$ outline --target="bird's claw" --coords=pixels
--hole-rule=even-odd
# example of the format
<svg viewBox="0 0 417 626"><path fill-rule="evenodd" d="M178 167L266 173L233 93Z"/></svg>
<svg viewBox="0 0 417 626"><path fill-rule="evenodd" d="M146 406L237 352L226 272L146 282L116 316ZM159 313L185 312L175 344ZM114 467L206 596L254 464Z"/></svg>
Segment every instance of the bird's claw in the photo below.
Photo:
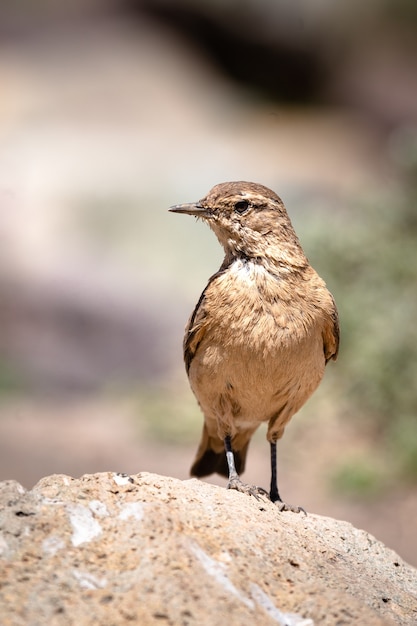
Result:
<svg viewBox="0 0 417 626"><path fill-rule="evenodd" d="M241 480L239 477L234 477L229 480L227 487L229 489L233 489L245 494L253 496L256 500L260 500L259 495L266 496L269 500L269 495L267 491L261 487L254 485L250 485L243 482Z"/></svg>
<svg viewBox="0 0 417 626"><path fill-rule="evenodd" d="M278 508L280 512L285 511L290 511L296 513L304 513L305 516L307 516L307 513L303 507L298 506L294 506L286 503L281 500L276 500L274 503Z"/></svg>

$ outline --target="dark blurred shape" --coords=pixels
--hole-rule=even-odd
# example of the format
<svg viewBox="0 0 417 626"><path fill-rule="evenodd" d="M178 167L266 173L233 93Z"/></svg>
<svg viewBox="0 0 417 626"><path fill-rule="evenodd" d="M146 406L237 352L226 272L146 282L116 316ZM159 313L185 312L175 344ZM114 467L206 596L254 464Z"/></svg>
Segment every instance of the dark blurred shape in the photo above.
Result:
<svg viewBox="0 0 417 626"><path fill-rule="evenodd" d="M187 0L89 0L66 4L43 2L33 3L24 0L18 3L6 2L0 8L0 39L18 40L23 43L44 33L58 40L62 33L94 23L128 18L133 25L154 20L155 24L170 30L190 45L190 51L210 59L220 72L256 96L293 104L321 104L342 106L359 111L383 128L390 130L399 124L417 122L417 9L414 0L376 0L367 6L359 2L325 0L319 3L285 0L252 0L242 3L226 0L222 2Z"/></svg>
<svg viewBox="0 0 417 626"><path fill-rule="evenodd" d="M389 130L399 124L417 120L417 13L414 3L407 1L380 0L368 8L354 2L325 2L315 7L304 2L253 0L241 5L230 1L222 3L196 2L189 0L126 0L124 5L129 13L139 19L144 11L180 34L198 51L207 57L227 76L256 94L276 101L297 104L325 104L346 106L359 111Z"/></svg>
<svg viewBox="0 0 417 626"><path fill-rule="evenodd" d="M301 15L288 29L288 15L283 14L283 18L272 33L267 34L262 24L250 9L235 11L232 5L225 11L207 3L156 2L128 0L126 4L129 10L139 18L143 10L177 31L198 50L210 58L224 74L241 84L246 85L259 94L275 100L295 103L299 102L310 103L319 101L326 78L326 71L321 59L320 48L317 41L313 42L304 27ZM275 12L270 19L275 23Z"/></svg>
<svg viewBox="0 0 417 626"><path fill-rule="evenodd" d="M70 285L63 280L60 284L24 283L13 281L2 281L0 285L0 325L2 332L0 337L1 371L5 380L0 380L0 392L15 388L42 394L82 393L96 391L114 385L144 384L167 373L171 363L161 360L158 349L160 342L167 341L167 332L162 319L158 320L146 303L149 294L143 294L143 304L132 296L131 300L120 297L117 290L101 289L96 285Z"/></svg>

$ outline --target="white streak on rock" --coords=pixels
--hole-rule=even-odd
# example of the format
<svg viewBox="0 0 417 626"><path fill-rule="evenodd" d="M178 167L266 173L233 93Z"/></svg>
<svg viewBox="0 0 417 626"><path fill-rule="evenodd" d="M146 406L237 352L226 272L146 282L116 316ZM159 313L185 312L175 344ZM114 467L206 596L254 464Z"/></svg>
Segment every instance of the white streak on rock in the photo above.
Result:
<svg viewBox="0 0 417 626"><path fill-rule="evenodd" d="M0 555L6 553L6 552L8 549L8 544L3 535L1 533L0 535Z"/></svg>
<svg viewBox="0 0 417 626"><path fill-rule="evenodd" d="M282 626L314 626L313 620L304 618L299 615L291 613L285 613L276 608L269 596L256 584L251 584L251 594L256 603L260 605L269 616Z"/></svg>
<svg viewBox="0 0 417 626"><path fill-rule="evenodd" d="M69 511L70 521L73 528L72 543L75 547L83 543L91 541L94 538L101 534L102 530L100 524L94 518L90 509L82 505L76 505L68 507Z"/></svg>
<svg viewBox="0 0 417 626"><path fill-rule="evenodd" d="M121 520L126 520L132 517L139 521L143 520L144 512L144 508L142 503L138 502L131 502L124 504L118 516Z"/></svg>
<svg viewBox="0 0 417 626"><path fill-rule="evenodd" d="M284 613L277 608L267 594L256 584L251 584L250 590L252 598L247 597L244 593L237 589L228 576L226 572L226 564L215 560L208 555L196 544L192 542L191 550L203 566L206 572L215 579L218 584L227 592L234 595L252 610L255 608L255 602L274 620L281 626L314 626L313 620L291 613ZM228 553L222 553L223 560L228 560Z"/></svg>
<svg viewBox="0 0 417 626"><path fill-rule="evenodd" d="M91 500L89 504L90 509L96 516L100 517L104 517L109 515L109 513L105 504L98 500Z"/></svg>
<svg viewBox="0 0 417 626"><path fill-rule="evenodd" d="M55 535L52 535L44 539L42 543L42 547L43 553L47 556L53 556L60 550L65 548L65 541L61 538Z"/></svg>
<svg viewBox="0 0 417 626"><path fill-rule="evenodd" d="M236 588L227 575L225 571L225 566L224 564L213 559L208 555L196 544L192 543L190 547L192 552L198 559L208 574L213 577L220 586L227 592L235 596L249 608L253 610L255 606L253 601L245 596L241 591Z"/></svg>
<svg viewBox="0 0 417 626"><path fill-rule="evenodd" d="M127 485L132 482L132 480L130 476L122 474L113 473L113 479L116 483L119 486L123 486Z"/></svg>
<svg viewBox="0 0 417 626"><path fill-rule="evenodd" d="M80 588L92 590L104 588L107 584L107 580L104 578L99 578L87 572L83 572L78 570L73 570L72 573L73 575L80 584Z"/></svg>

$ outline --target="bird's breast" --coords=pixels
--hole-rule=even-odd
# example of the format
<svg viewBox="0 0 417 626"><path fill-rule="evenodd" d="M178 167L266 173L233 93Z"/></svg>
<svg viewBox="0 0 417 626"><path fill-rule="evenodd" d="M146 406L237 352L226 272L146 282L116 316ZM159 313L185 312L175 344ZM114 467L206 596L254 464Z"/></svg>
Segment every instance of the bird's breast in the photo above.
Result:
<svg viewBox="0 0 417 626"><path fill-rule="evenodd" d="M281 416L277 428L282 429L282 425L302 405L318 384L323 374L325 363L323 344L323 312L314 301L314 290L305 279L294 286L290 276L275 276L260 264L236 261L227 270L216 276L205 291L200 309L186 334L191 339L193 355L189 370L190 383L206 416L229 415L235 426L244 429L247 422L258 422L269 420L275 414Z"/></svg>
<svg viewBox="0 0 417 626"><path fill-rule="evenodd" d="M236 260L229 269L218 277L206 294L206 305L208 329L210 335L226 345L241 344L249 347L253 350L258 347L264 351L270 349L276 350L280 346L301 340L310 329L313 322L309 304L297 291L289 276L273 274L260 263Z"/></svg>

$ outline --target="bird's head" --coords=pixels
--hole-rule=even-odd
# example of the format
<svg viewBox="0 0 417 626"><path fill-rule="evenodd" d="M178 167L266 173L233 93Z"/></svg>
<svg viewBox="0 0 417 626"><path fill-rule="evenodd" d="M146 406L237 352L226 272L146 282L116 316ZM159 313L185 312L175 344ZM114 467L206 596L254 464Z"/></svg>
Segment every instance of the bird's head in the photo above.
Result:
<svg viewBox="0 0 417 626"><path fill-rule="evenodd" d="M189 214L206 221L210 227L215 233L228 256L232 257L241 256L260 259L264 257L270 258L287 257L304 255L292 226L283 202L273 191L262 185L254 183L241 181L222 183L214 186L204 198L194 203L177 205L170 208L172 212Z"/></svg>

